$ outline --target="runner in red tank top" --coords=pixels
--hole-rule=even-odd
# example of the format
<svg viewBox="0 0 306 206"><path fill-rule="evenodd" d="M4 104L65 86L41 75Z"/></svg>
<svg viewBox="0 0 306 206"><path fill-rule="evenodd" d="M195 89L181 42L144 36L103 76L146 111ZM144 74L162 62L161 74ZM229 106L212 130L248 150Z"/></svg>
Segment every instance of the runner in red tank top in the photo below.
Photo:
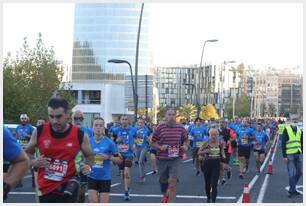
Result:
<svg viewBox="0 0 306 206"><path fill-rule="evenodd" d="M38 171L38 188L42 194L39 198L42 203L50 202L54 203L73 202L77 202L79 187L78 175L79 165L75 165L75 158L78 152L81 150L85 157L85 162L81 168L82 173L86 175L90 172L90 166L93 160L93 153L90 147L87 135L80 129L68 123L69 113L67 101L59 97L49 99L48 110L49 122L38 127L33 133L30 141L26 149L27 154L33 155L35 147L38 147L40 156L34 160L34 166Z"/></svg>

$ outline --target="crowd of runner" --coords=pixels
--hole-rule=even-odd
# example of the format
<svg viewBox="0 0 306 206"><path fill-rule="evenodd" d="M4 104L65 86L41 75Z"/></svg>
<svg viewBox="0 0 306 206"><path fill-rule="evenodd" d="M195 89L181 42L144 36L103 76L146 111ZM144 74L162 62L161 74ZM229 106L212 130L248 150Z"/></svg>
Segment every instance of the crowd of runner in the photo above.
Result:
<svg viewBox="0 0 306 206"><path fill-rule="evenodd" d="M122 175L123 195L125 201L131 200L131 184L136 178L131 176L131 167L136 164L138 168L138 182L146 184L145 174L148 169L159 176L158 184L163 195L161 202L175 202L177 184L179 176L179 168L182 161L181 157L189 153L193 160L194 175L199 176L202 172L204 179L204 185L207 202L216 202L217 186L226 184L232 178L232 167L239 166L239 178L243 179L248 171L250 155L254 155L258 174L273 140L278 135L282 135L285 128L283 121L268 118L264 119L238 118L231 120L222 119L218 120L204 120L197 118L193 120L177 122L175 110L169 109L164 118L157 124L152 124L141 118L133 125L127 115L122 115L119 120L106 125L102 117L95 118L92 122L92 128L87 128L83 126L84 117L82 111L75 111L70 118L69 108L66 100L59 98L52 98L48 104L48 121L42 118L38 119L35 130L30 124L28 115L23 113L20 117L20 124L16 130L16 139L31 160L32 185L36 190L36 202L85 202L85 193L88 192L88 199L90 203L109 202L109 196L112 178L111 167L118 167L118 175ZM9 172L9 162L4 162L4 172ZM11 188L3 192L7 194ZM18 186L22 186L21 181Z"/></svg>

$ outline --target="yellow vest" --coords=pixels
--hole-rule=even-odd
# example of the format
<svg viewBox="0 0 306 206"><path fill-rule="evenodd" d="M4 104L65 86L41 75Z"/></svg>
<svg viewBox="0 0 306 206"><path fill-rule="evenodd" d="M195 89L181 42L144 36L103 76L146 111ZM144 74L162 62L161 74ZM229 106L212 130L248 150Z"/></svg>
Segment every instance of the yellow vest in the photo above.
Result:
<svg viewBox="0 0 306 206"><path fill-rule="evenodd" d="M283 134L283 132L285 128L285 124L281 123L283 124L279 124L278 127L278 134Z"/></svg>
<svg viewBox="0 0 306 206"><path fill-rule="evenodd" d="M289 127L286 127L289 138L289 139L286 143L286 154L294 154L298 152L301 152L301 140L300 142L301 135L301 131L297 126L297 130L295 136L293 131L291 127L292 126L287 126Z"/></svg>

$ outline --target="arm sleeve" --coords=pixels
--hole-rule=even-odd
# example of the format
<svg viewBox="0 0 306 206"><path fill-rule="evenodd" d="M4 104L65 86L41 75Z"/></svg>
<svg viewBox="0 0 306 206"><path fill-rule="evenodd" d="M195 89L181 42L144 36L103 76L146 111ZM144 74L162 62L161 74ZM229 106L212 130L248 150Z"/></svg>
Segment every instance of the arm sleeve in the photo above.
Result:
<svg viewBox="0 0 306 206"><path fill-rule="evenodd" d="M4 127L3 132L4 139L3 144L3 150L4 160L7 161L14 161L19 156L21 152L21 148L19 144L15 138L12 135L8 129Z"/></svg>
<svg viewBox="0 0 306 206"><path fill-rule="evenodd" d="M286 158L287 157L286 150L286 143L288 140L289 139L288 134L286 129L284 129L282 136L282 150L283 158Z"/></svg>

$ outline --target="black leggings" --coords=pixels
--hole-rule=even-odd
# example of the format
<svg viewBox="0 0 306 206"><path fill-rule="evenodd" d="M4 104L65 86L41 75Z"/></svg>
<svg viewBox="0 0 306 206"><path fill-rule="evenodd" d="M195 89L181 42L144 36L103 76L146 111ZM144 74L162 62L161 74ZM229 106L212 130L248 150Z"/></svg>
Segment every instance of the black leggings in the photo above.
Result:
<svg viewBox="0 0 306 206"><path fill-rule="evenodd" d="M217 191L217 187L220 171L220 159L206 159L201 165L201 169L204 175L205 183L205 189L207 197L207 199L212 199L212 203L216 201ZM210 194L210 190L212 189L212 194Z"/></svg>

